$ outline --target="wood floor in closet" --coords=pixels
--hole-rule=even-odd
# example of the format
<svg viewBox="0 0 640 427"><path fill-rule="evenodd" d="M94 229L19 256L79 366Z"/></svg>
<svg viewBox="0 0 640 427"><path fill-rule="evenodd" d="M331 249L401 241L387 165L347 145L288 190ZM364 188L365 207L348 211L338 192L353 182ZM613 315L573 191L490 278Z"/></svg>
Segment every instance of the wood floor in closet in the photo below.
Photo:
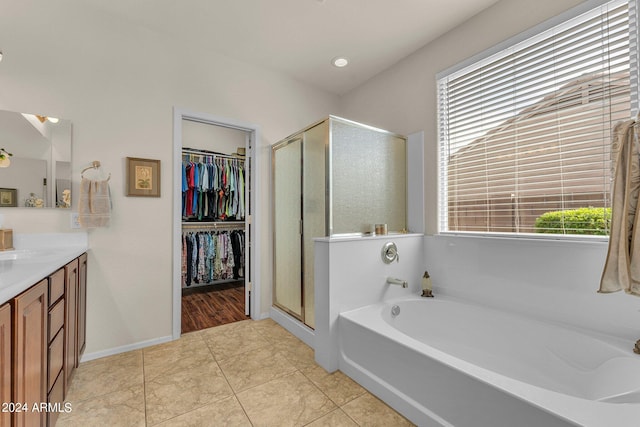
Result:
<svg viewBox="0 0 640 427"><path fill-rule="evenodd" d="M181 332L185 333L243 320L250 318L244 314L245 290L243 282L235 283L222 284L190 289L183 289L182 294L182 309Z"/></svg>

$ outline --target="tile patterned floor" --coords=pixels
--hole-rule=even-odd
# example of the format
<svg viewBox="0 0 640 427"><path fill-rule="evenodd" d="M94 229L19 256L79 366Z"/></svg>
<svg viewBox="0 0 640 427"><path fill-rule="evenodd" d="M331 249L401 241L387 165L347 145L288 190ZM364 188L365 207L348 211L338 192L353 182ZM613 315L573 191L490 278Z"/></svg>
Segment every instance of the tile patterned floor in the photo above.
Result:
<svg viewBox="0 0 640 427"><path fill-rule="evenodd" d="M186 334L176 341L83 363L77 369L67 400L72 406L72 412L60 415L57 427L78 426L121 426L125 427L210 426L310 426L411 426L410 422L340 372L329 374L314 362L313 350L270 319L259 321L246 320Z"/></svg>

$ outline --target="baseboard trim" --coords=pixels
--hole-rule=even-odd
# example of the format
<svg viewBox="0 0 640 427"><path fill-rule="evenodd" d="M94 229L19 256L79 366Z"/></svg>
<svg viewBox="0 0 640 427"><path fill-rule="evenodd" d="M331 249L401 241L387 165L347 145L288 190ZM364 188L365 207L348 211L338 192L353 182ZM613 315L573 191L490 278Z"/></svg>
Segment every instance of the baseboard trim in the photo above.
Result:
<svg viewBox="0 0 640 427"><path fill-rule="evenodd" d="M85 353L81 358L80 362L86 362L92 360L114 355L151 346L168 342L173 340L172 336L166 336L131 344L91 353Z"/></svg>
<svg viewBox="0 0 640 427"><path fill-rule="evenodd" d="M312 348L315 348L315 334L313 330L296 319L275 307L271 307L270 312L270 317L277 323Z"/></svg>

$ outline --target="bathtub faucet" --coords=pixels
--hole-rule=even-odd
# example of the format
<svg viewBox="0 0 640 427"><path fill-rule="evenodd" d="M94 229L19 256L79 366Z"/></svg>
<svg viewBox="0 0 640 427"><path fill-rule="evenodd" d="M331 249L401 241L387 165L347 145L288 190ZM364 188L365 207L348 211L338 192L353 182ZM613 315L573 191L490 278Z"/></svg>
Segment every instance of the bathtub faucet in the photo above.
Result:
<svg viewBox="0 0 640 427"><path fill-rule="evenodd" d="M399 279L397 278L387 277L386 282L388 284L396 285L400 285L403 288L407 288L408 286L408 282L405 280Z"/></svg>

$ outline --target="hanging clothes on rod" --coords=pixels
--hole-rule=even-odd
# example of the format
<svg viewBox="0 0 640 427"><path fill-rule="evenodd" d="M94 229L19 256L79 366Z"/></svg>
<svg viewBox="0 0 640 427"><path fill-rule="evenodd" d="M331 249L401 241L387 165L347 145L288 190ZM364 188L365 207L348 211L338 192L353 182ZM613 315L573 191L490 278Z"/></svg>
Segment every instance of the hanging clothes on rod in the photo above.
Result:
<svg viewBox="0 0 640 427"><path fill-rule="evenodd" d="M215 154L194 154L192 150L183 154L182 171L182 215L185 220L225 221L230 220L243 221L245 216L245 204L244 191L245 179L244 160L232 157Z"/></svg>
<svg viewBox="0 0 640 427"><path fill-rule="evenodd" d="M244 279L244 259L245 235L244 230L213 230L189 231L185 230L182 234L182 287L199 286Z"/></svg>

